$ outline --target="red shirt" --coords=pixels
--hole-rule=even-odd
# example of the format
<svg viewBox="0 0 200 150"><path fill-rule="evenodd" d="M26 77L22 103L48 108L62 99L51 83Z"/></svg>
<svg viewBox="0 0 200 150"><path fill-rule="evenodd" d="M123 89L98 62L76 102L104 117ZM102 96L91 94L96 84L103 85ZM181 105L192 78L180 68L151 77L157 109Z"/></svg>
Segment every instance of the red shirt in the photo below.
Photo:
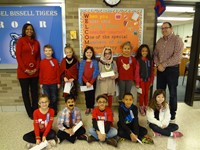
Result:
<svg viewBox="0 0 200 150"><path fill-rule="evenodd" d="M48 112L46 114L42 114L39 109L36 109L33 114L34 121L33 125L34 123L34 130L36 138L36 139L40 139L40 133L43 133L43 137L44 136L46 137L52 127L52 125L54 117L54 110L51 108L49 108Z"/></svg>
<svg viewBox="0 0 200 150"><path fill-rule="evenodd" d="M38 75L38 71L34 74L30 76L31 75L26 74L25 71L27 69L32 70L36 68L38 70L39 70L40 56L41 58L40 53L40 45L38 41L33 39L31 40L26 36L19 39L16 44L16 57L18 64L17 73L17 77L20 78L24 78L37 77Z"/></svg>
<svg viewBox="0 0 200 150"><path fill-rule="evenodd" d="M45 59L47 58L43 59L40 63L40 71L39 76L40 84L60 84L60 71L59 64L57 60L57 59L54 58L50 59Z"/></svg>
<svg viewBox="0 0 200 150"><path fill-rule="evenodd" d="M92 61L88 62L86 61L83 74L82 78L84 82L84 83L89 82L91 84L93 84L94 83L96 79L93 79L92 77L94 70L94 66L93 64L91 68L91 65Z"/></svg>
<svg viewBox="0 0 200 150"><path fill-rule="evenodd" d="M131 81L135 80L135 73L136 59L132 56L128 57L120 56L117 59L117 66L119 75L118 79L119 77L119 80L133 80ZM127 69L125 69L124 64L125 66L129 65L130 67Z"/></svg>
<svg viewBox="0 0 200 150"><path fill-rule="evenodd" d="M109 121L109 122L113 122L113 113L111 109L112 108L106 107L104 111L102 111L97 107L96 106L93 110L92 117L92 119L96 119L97 121L100 120L104 120L104 122Z"/></svg>

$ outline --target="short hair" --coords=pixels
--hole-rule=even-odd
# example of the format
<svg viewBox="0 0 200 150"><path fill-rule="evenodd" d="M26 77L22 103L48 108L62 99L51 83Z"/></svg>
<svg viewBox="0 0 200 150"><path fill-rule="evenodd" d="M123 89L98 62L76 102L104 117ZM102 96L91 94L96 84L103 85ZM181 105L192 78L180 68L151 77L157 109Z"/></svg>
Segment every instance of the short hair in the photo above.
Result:
<svg viewBox="0 0 200 150"><path fill-rule="evenodd" d="M102 94L103 95L98 95L96 99L97 103L99 99L102 98L104 98L108 103L108 97L106 95Z"/></svg>
<svg viewBox="0 0 200 150"><path fill-rule="evenodd" d="M75 96L72 94L70 94L66 96L65 99L65 104L69 99L73 99L75 102Z"/></svg>
<svg viewBox="0 0 200 150"><path fill-rule="evenodd" d="M171 29L172 26L173 25L169 22L163 22L163 24L168 24Z"/></svg>
<svg viewBox="0 0 200 150"><path fill-rule="evenodd" d="M134 98L132 94L133 93L128 92L124 94L123 97L124 98L126 96L132 96L132 98Z"/></svg>
<svg viewBox="0 0 200 150"><path fill-rule="evenodd" d="M39 100L42 98L47 98L49 102L49 100L48 95L44 94L43 94L39 96Z"/></svg>
<svg viewBox="0 0 200 150"><path fill-rule="evenodd" d="M52 49L53 52L53 47L49 44L48 44L44 46L44 50L45 48L49 48Z"/></svg>

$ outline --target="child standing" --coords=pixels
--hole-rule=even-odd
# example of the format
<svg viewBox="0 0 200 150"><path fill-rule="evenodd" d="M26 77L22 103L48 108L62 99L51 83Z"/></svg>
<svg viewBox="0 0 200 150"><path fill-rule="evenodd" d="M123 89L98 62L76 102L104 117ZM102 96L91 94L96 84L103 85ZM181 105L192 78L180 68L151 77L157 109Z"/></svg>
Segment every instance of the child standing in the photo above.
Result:
<svg viewBox="0 0 200 150"><path fill-rule="evenodd" d="M165 91L161 89L157 89L154 93L152 98L149 104L149 106L147 110L147 119L149 123L149 127L153 130L154 136L159 135L169 136L174 137L174 138L183 136L184 135L180 132L176 131L179 128L177 124L171 123L170 122L170 118L171 118L169 106L166 101L166 95Z"/></svg>
<svg viewBox="0 0 200 150"><path fill-rule="evenodd" d="M152 144L154 143L152 139L146 135L148 130L143 127L139 126L138 115L138 111L137 106L136 106L132 103L134 102L133 95L130 93L125 93L121 104L120 105L118 110L119 116L119 120L117 124L118 126L118 134L120 137L128 139L132 141L132 142L136 142L138 141L137 139L141 140L144 143L148 144Z"/></svg>
<svg viewBox="0 0 200 150"><path fill-rule="evenodd" d="M33 144L41 144L39 143L46 141L44 140L49 140L49 145L51 146L55 146L56 144L55 140L53 139L56 139L56 135L55 131L51 129L54 117L54 111L53 109L48 107L49 105L49 100L47 95L42 95L39 99L38 106L39 104L39 108L34 111L33 116L34 121L33 123L34 127L34 131L32 131L28 133L23 136L23 139L28 142L27 144L27 148L29 149L35 145Z"/></svg>
<svg viewBox="0 0 200 150"><path fill-rule="evenodd" d="M88 139L88 143L90 143L98 140L102 142L106 141L107 144L117 147L117 140L113 137L116 137L117 133L117 128L116 130L113 126L112 128L113 118L113 113L111 109L112 108L106 107L108 100L108 98L104 95L98 95L96 99L97 103L97 107L95 107L92 113L92 122L93 126L94 127L90 128L89 132L91 135ZM104 131L105 133L100 132L100 128L98 125L98 121L103 121Z"/></svg>
<svg viewBox="0 0 200 150"><path fill-rule="evenodd" d="M108 98L108 106L111 107L112 107L112 102L113 96L115 93L115 79L118 78L118 74L117 67L115 60L113 60L113 56L112 49L109 47L105 47L101 55L99 63L99 67L100 75L98 77L97 83L97 87L96 91L97 95L106 94L106 95ZM103 77L102 78L101 73L109 72L112 71L115 73L111 76L107 77Z"/></svg>
<svg viewBox="0 0 200 150"><path fill-rule="evenodd" d="M148 46L149 45L143 44L138 48L138 51L136 57L137 61L136 65L135 78L136 84L136 88L140 88L142 89L142 93L140 94L139 101L139 110L141 114L142 115L144 116L145 115L148 104L149 94L149 89L152 84L153 84L154 76L154 71L153 62L150 54L150 50Z"/></svg>
<svg viewBox="0 0 200 150"><path fill-rule="evenodd" d="M63 95L64 97L68 95L69 94L73 94L77 99L77 85L78 73L78 69L79 63L76 57L73 49L70 45L71 44L67 44L64 50L66 57L62 59L60 66L60 69L61 77L64 82L63 88L64 87L66 82L71 83L72 87L70 91L70 93L63 93Z"/></svg>
<svg viewBox="0 0 200 150"><path fill-rule="evenodd" d="M119 101L121 101L123 97L124 94L131 91L132 85L134 80L135 74L136 59L132 56L131 57L132 51L132 46L130 42L128 41L121 46L122 50L122 55L117 58L117 65L119 76L118 80L119 92Z"/></svg>
<svg viewBox="0 0 200 150"><path fill-rule="evenodd" d="M58 121L58 126L59 132L58 130L57 136L60 140L61 143L65 139L72 143L74 143L77 137L80 140L87 140L87 135L85 135L86 130L85 129L82 125L74 134L73 130L74 126L79 123L82 119L81 117L81 113L78 107L75 107L75 97L72 95L67 95L65 99L65 104L66 106L62 111L59 116Z"/></svg>
<svg viewBox="0 0 200 150"><path fill-rule="evenodd" d="M55 113L56 116L57 114L57 104L58 94L58 90L60 87L60 72L58 60L52 57L53 51L53 49L51 45L45 45L44 48L44 53L46 56L40 63L40 70L39 74L40 86L42 89L44 94L48 95L48 96L50 100L50 107L54 109Z"/></svg>
<svg viewBox="0 0 200 150"><path fill-rule="evenodd" d="M86 107L86 109L85 114L88 115L91 111L92 113L93 107L94 109L95 93L96 83L96 79L99 74L99 70L97 61L95 59L95 55L93 47L89 46L88 46L84 49L83 58L84 59L80 62L79 73L78 78L80 85L86 85L87 87L91 87L93 84L93 90L83 92L85 93Z"/></svg>

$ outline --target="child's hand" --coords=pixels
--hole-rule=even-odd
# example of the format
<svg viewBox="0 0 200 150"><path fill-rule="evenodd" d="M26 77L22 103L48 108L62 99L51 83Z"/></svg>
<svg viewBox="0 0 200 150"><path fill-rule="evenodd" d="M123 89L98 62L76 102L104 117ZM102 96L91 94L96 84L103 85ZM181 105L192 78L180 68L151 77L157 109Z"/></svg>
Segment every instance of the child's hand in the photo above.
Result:
<svg viewBox="0 0 200 150"><path fill-rule="evenodd" d="M67 82L68 80L65 76L64 78L64 82Z"/></svg>
<svg viewBox="0 0 200 150"><path fill-rule="evenodd" d="M58 90L60 88L60 84L57 84Z"/></svg>
<svg viewBox="0 0 200 150"><path fill-rule="evenodd" d="M39 145L41 142L38 138L36 141L36 145Z"/></svg>
<svg viewBox="0 0 200 150"><path fill-rule="evenodd" d="M86 84L86 85L88 88L92 86L92 83L91 85L88 81Z"/></svg>
<svg viewBox="0 0 200 150"><path fill-rule="evenodd" d="M72 82L75 80L72 78L67 81Z"/></svg>
<svg viewBox="0 0 200 150"><path fill-rule="evenodd" d="M42 142L43 142L47 139L46 138L44 135L42 138Z"/></svg>
<svg viewBox="0 0 200 150"><path fill-rule="evenodd" d="M115 75L110 77L111 79L115 79Z"/></svg>
<svg viewBox="0 0 200 150"><path fill-rule="evenodd" d="M167 127L166 125L162 125L162 127L163 129Z"/></svg>
<svg viewBox="0 0 200 150"><path fill-rule="evenodd" d="M43 86L41 83L40 86L41 90Z"/></svg>
<svg viewBox="0 0 200 150"><path fill-rule="evenodd" d="M100 131L97 131L98 138L101 142L105 141L106 137L106 134L101 134Z"/></svg>
<svg viewBox="0 0 200 150"><path fill-rule="evenodd" d="M137 137L138 139L137 135L136 135L133 133L131 133L130 136L132 142L137 142Z"/></svg>

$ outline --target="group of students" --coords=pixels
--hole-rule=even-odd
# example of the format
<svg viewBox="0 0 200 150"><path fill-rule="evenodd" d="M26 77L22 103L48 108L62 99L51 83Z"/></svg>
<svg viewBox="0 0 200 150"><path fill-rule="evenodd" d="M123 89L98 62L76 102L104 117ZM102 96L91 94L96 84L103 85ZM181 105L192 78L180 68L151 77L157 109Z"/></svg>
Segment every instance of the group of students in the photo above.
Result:
<svg viewBox="0 0 200 150"><path fill-rule="evenodd" d="M133 142L137 142L149 144L154 144L153 139L147 135L147 129L139 125L138 110L137 106L133 104L134 98L131 93L125 93L121 102L118 108L118 120L117 124L118 128L117 130L113 125L114 121L113 111L108 105L108 97L105 95L98 95L96 99L97 104L92 113L92 126L89 130L90 136L86 135L86 130L84 127L84 123L81 124L77 130L74 130L75 126L81 122L83 122L80 109L75 106L76 98L72 95L67 95L65 99L65 107L60 113L57 122L57 126L58 130L57 134L52 128L53 121L54 117L54 110L48 106L50 102L47 95L42 95L39 99L39 109L35 110L33 115L34 121L34 130L24 135L23 139L28 142L27 144L27 148L32 148L35 144L39 144L47 140L49 144L48 144L47 148L50 148L63 141L66 140L74 144L77 139L81 140L85 140L89 143L96 141L105 142L110 145L117 147L120 140L125 139L129 140ZM147 110L147 119L149 126L152 130L153 136L161 136L161 135L174 137L175 138L183 136L181 132L175 131L178 130L178 125L174 123L170 123L170 114L169 107L166 101L165 90L159 89L154 92L153 97L150 101ZM99 121L104 123L100 125Z"/></svg>

